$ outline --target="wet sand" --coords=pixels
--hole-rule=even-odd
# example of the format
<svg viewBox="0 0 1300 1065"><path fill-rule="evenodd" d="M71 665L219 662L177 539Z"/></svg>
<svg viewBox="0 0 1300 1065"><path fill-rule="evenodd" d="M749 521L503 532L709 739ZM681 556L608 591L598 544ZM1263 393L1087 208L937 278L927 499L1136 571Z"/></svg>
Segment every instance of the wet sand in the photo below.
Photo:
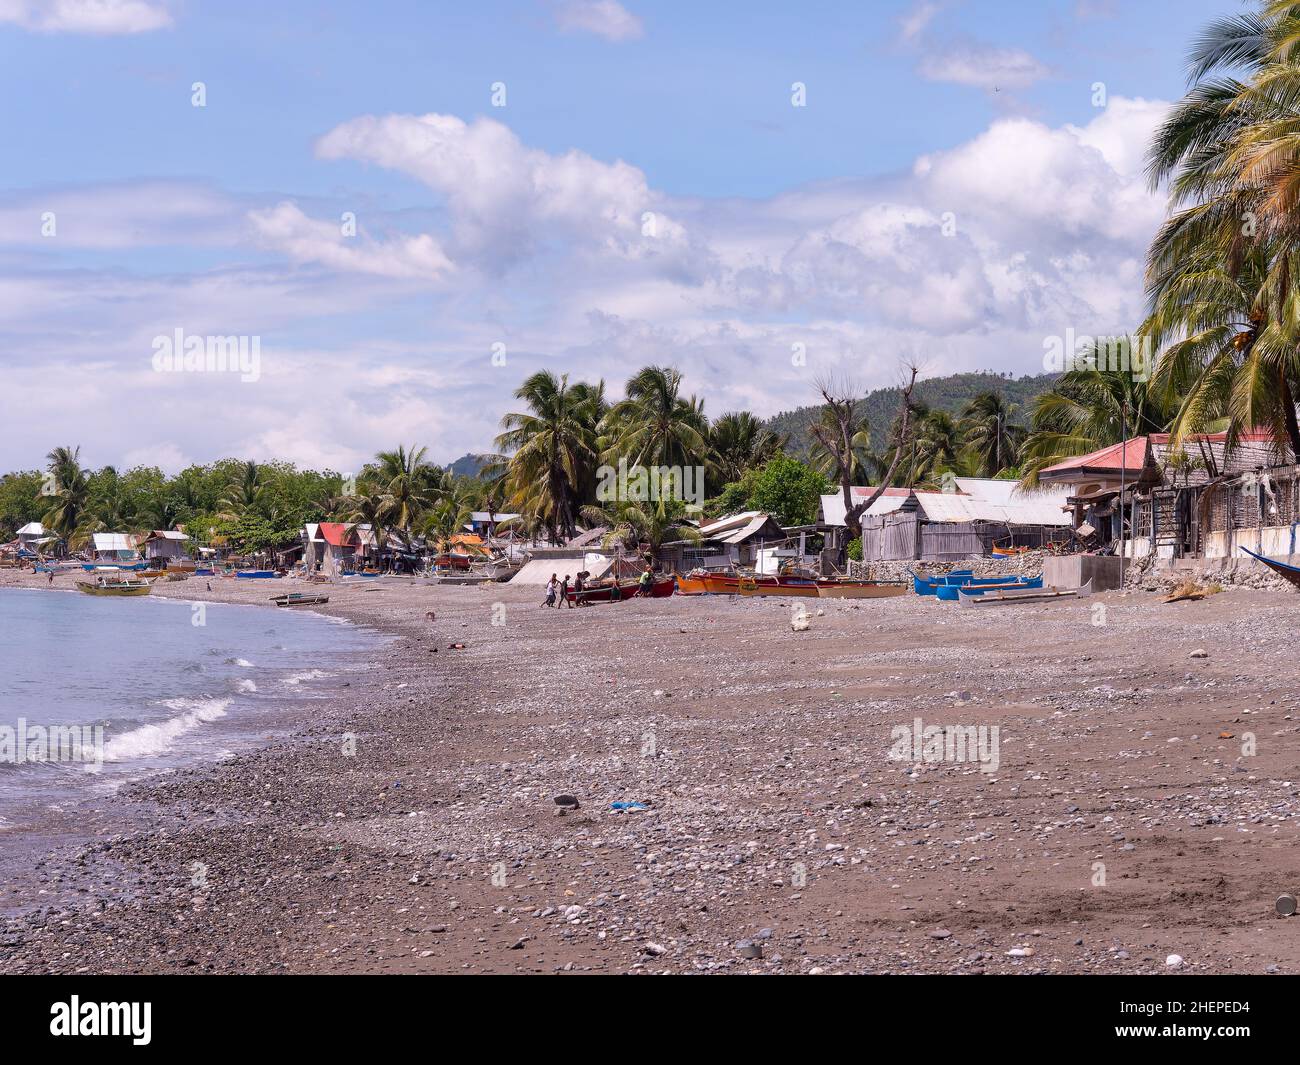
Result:
<svg viewBox="0 0 1300 1065"><path fill-rule="evenodd" d="M792 599L673 598L575 610L541 610L538 588L442 587L383 580L375 590L330 587L327 612L398 636L337 700L313 706L292 737L216 765L168 774L125 789L94 814L91 846L54 853L34 871L33 912L0 931L0 972L1163 972L1172 953L1188 972L1300 972L1299 925L1273 915L1275 896L1300 890L1295 821L1300 808L1300 671L1291 652L1300 633L1300 601L1294 593L1232 589L1197 603L1164 604L1149 593L971 611L929 600L803 601L813 613L807 632L791 632ZM999 767L892 760L893 728L923 724L999 727ZM257 603L295 583L188 580L155 594ZM558 794L577 796L579 809L557 814ZM0 572L0 585L42 580ZM646 804L643 811L611 811L622 800Z"/></svg>

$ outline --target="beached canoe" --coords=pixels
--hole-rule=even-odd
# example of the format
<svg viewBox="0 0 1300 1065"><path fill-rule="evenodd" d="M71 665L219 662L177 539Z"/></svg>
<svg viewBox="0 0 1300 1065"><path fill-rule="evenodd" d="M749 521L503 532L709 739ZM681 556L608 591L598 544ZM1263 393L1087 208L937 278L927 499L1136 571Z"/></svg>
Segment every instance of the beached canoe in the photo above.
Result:
<svg viewBox="0 0 1300 1065"><path fill-rule="evenodd" d="M129 578L112 578L102 577L93 582L81 581L76 582L78 589L83 593L88 595L125 597L130 596L142 596L150 594L152 587L148 582Z"/></svg>
<svg viewBox="0 0 1300 1065"><path fill-rule="evenodd" d="M1064 598L1086 597L1092 595L1091 580L1079 588L1069 589L1048 586L995 589L984 588L970 591L963 589L959 595L959 601L962 607L975 607L983 604L1040 602Z"/></svg>
<svg viewBox="0 0 1300 1065"><path fill-rule="evenodd" d="M234 577L241 579L271 579L279 576L275 571L267 570L244 570L235 572Z"/></svg>
<svg viewBox="0 0 1300 1065"><path fill-rule="evenodd" d="M284 607L310 605L322 605L329 602L329 597L325 595L297 592L271 597L271 601L279 607Z"/></svg>
<svg viewBox="0 0 1300 1065"><path fill-rule="evenodd" d="M1242 547L1241 549L1248 555L1267 566L1271 570L1281 576L1295 586L1300 587L1300 567L1295 566L1254 552Z"/></svg>
<svg viewBox="0 0 1300 1065"><path fill-rule="evenodd" d="M568 601L576 604L591 603L623 602L635 598L644 598L640 595L638 583L634 581L625 581L618 584L619 598L614 598L614 585L598 585L584 589L580 592L569 590L567 597ZM671 596L675 589L675 580L671 577L659 579L652 583L649 598L663 598Z"/></svg>
<svg viewBox="0 0 1300 1065"><path fill-rule="evenodd" d="M1042 577L1036 578L1011 578L998 581L989 579L963 584L944 585L936 589L936 597L943 601L958 601L962 593L976 597L992 591L1007 590L1041 589L1043 585Z"/></svg>
<svg viewBox="0 0 1300 1065"><path fill-rule="evenodd" d="M906 594L908 587L905 583L844 580L826 580L817 582L818 596L824 598L839 598L860 599L894 597Z"/></svg>
<svg viewBox="0 0 1300 1065"><path fill-rule="evenodd" d="M716 594L751 596L799 597L818 597L816 578L788 575L759 575L711 574L702 578L709 592Z"/></svg>

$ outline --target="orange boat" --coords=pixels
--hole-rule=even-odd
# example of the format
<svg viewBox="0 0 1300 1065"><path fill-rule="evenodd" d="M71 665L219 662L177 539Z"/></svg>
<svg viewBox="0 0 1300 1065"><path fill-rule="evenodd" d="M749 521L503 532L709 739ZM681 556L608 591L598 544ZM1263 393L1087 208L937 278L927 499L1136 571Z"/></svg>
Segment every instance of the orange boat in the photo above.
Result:
<svg viewBox="0 0 1300 1065"><path fill-rule="evenodd" d="M677 587L677 593L681 595L696 595L709 594L708 581L707 575L700 571L695 571L685 576L674 574Z"/></svg>

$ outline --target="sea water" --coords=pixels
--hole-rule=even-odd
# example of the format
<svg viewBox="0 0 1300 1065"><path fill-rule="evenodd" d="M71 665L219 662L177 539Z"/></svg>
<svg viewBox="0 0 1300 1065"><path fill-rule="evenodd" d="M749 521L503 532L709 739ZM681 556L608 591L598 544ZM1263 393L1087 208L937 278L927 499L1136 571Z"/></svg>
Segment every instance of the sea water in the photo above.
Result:
<svg viewBox="0 0 1300 1065"><path fill-rule="evenodd" d="M103 797L126 781L198 762L218 760L292 724L296 710L335 693L384 640L379 634L327 616L297 610L143 597L96 597L51 590L0 589L0 849L13 833L39 826L43 811L63 811L79 801ZM67 747L42 761L39 737L73 732L87 741L74 758ZM20 731L28 742L13 744Z"/></svg>

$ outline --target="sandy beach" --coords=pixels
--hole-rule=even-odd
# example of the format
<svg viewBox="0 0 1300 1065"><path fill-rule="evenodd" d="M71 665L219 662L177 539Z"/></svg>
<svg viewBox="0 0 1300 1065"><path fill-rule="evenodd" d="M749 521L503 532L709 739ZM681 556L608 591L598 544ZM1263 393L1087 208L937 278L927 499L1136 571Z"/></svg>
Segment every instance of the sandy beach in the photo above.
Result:
<svg viewBox="0 0 1300 1065"><path fill-rule="evenodd" d="M576 610L540 610L534 588L438 587L384 579L374 590L332 587L324 612L397 636L330 703L317 703L289 738L218 764L166 774L126 788L86 817L91 845L57 850L34 870L27 914L0 932L0 972L731 972L782 973L1165 972L1167 955L1181 955L1183 972L1300 972L1300 949L1272 902L1300 887L1296 840L1297 671L1289 652L1300 632L1295 593L1233 588L1200 602L1165 604L1145 593L967 611L929 600L813 601L808 631L791 632L791 599L674 598ZM891 729L923 724L999 727L999 767L891 760ZM263 603L286 582L188 581L157 588L159 596ZM44 585L44 578L7 572L0 585ZM192 886L193 862L207 866L207 887ZM568 794L581 805L561 814L553 798ZM613 811L613 802L640 802L646 810Z"/></svg>

